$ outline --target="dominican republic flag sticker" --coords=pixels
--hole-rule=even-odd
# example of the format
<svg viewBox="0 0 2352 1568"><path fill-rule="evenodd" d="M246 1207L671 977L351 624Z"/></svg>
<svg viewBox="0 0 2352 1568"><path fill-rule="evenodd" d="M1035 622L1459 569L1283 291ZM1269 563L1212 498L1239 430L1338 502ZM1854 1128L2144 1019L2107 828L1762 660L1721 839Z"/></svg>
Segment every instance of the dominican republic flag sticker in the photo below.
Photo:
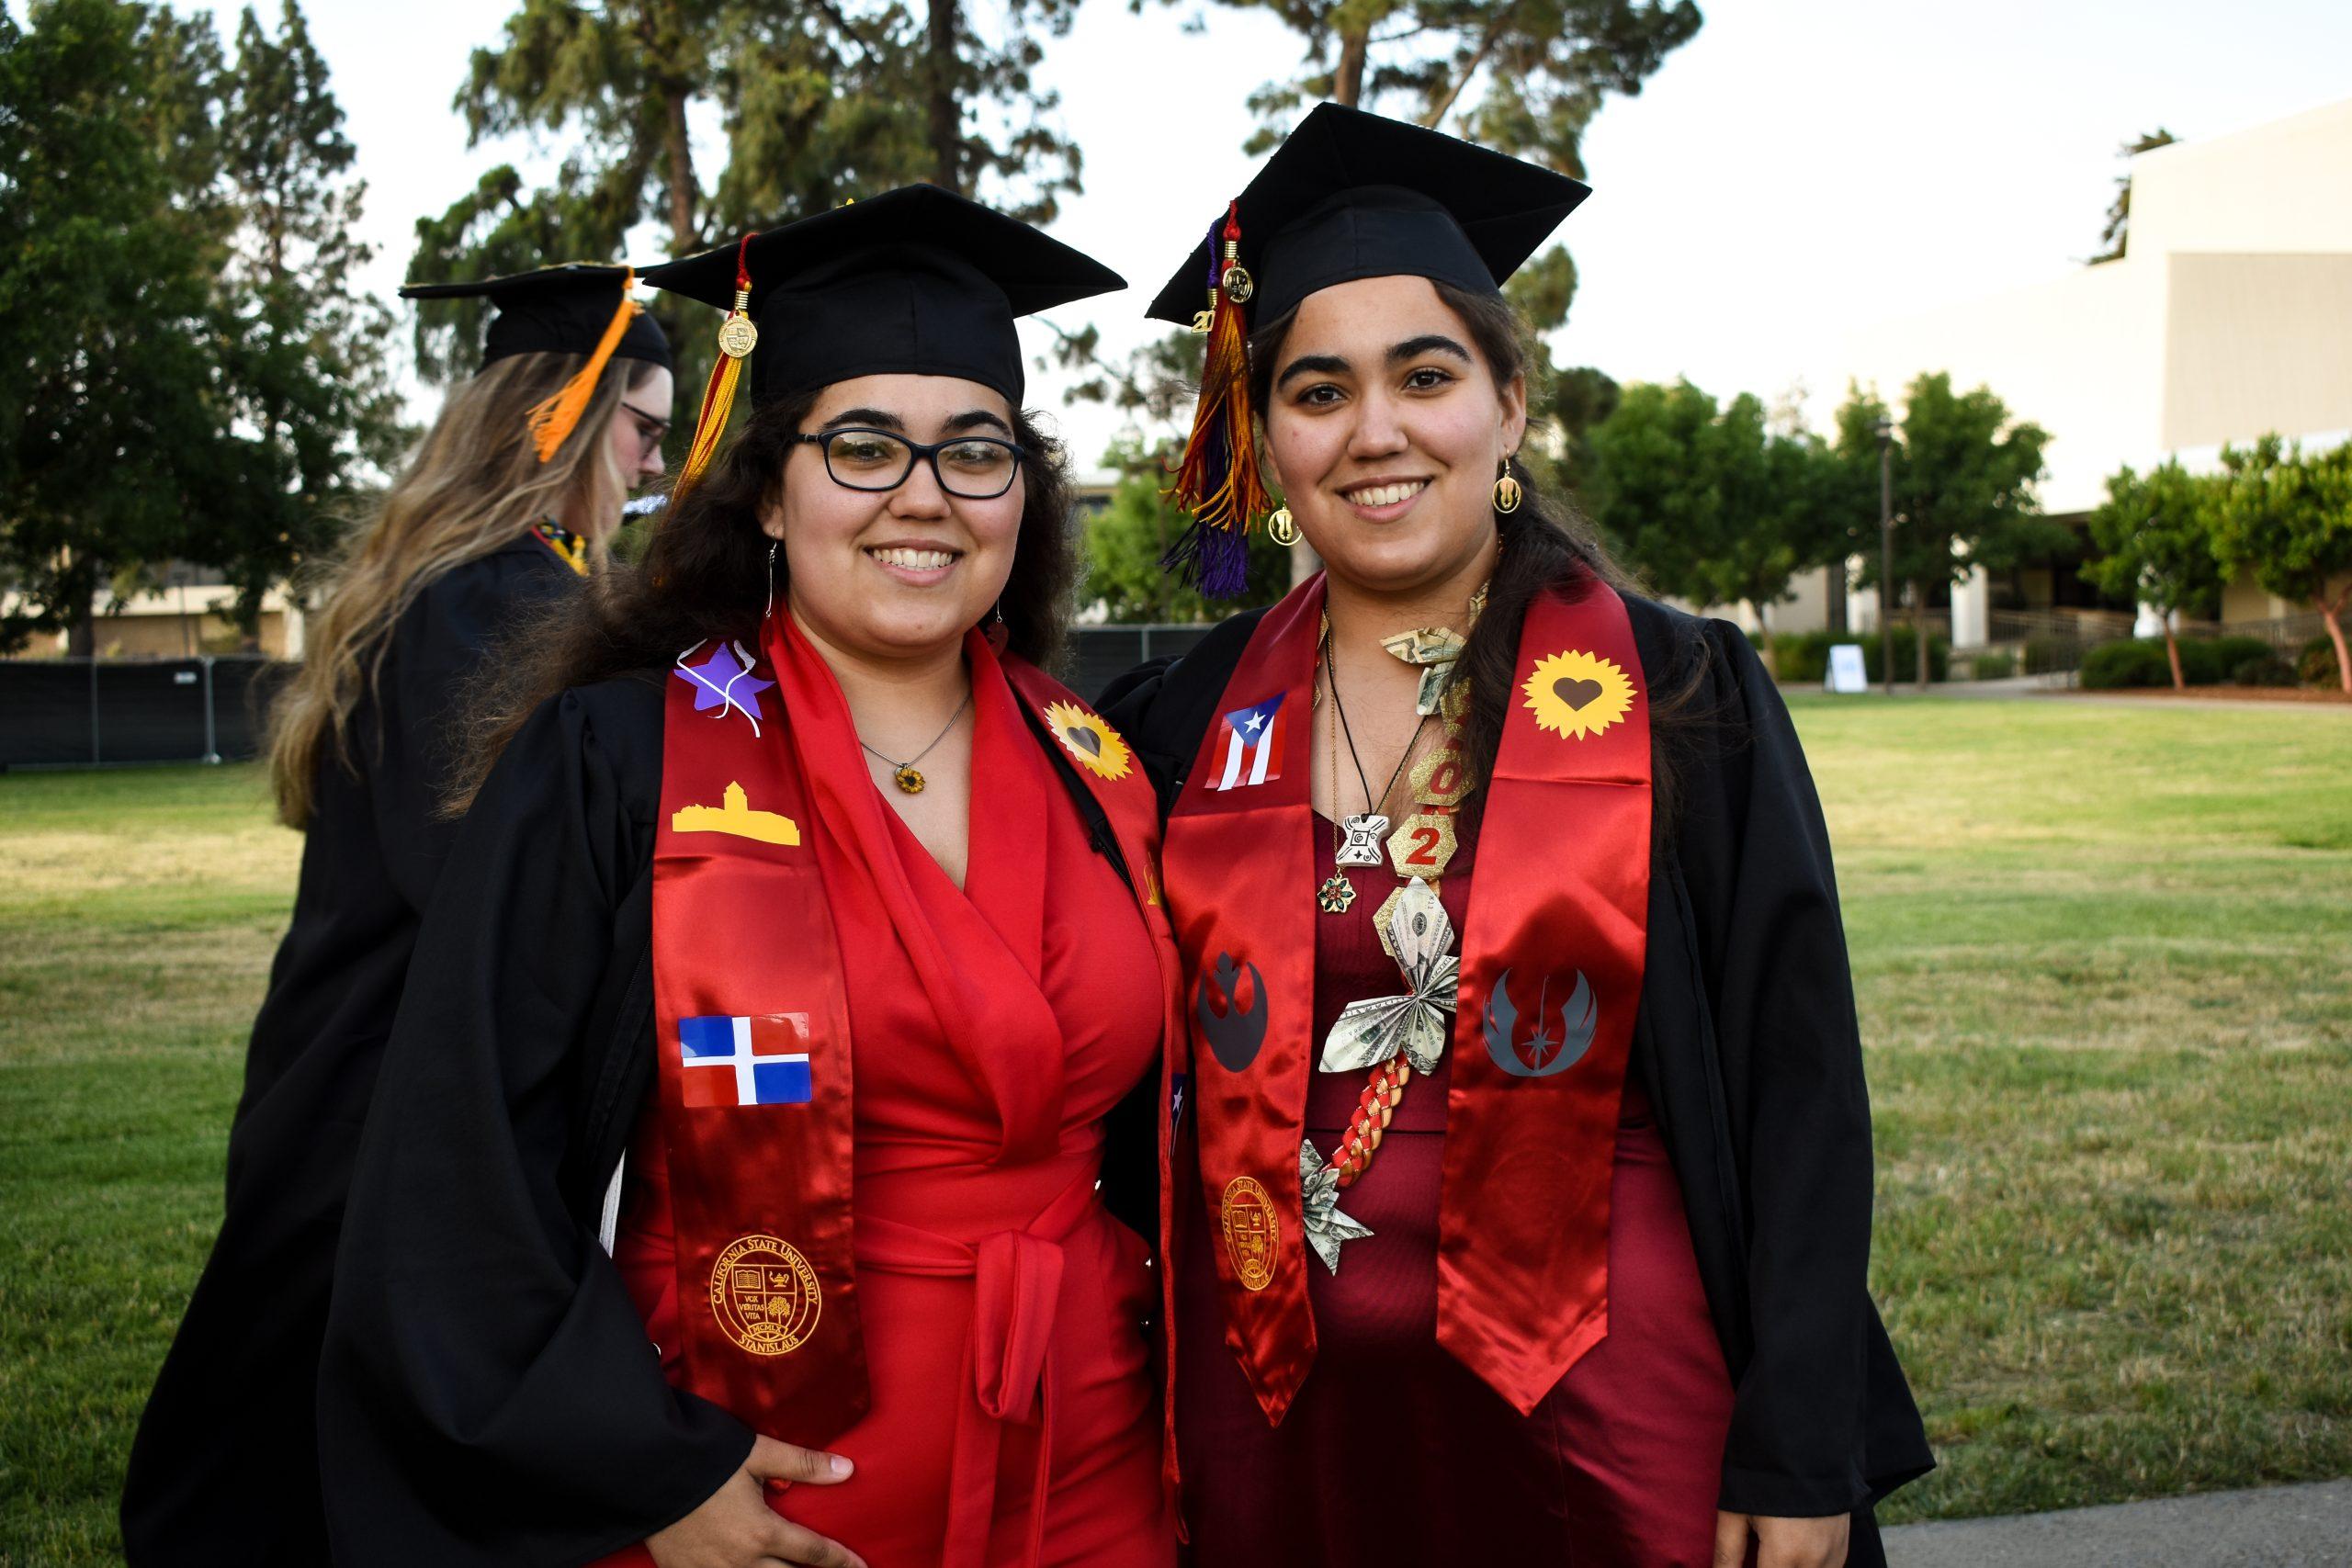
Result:
<svg viewBox="0 0 2352 1568"><path fill-rule="evenodd" d="M1256 705L1224 714L1219 719L1219 739L1222 743L1222 761L1213 764L1218 771L1207 787L1222 792L1279 779L1283 728L1280 712L1284 694L1280 694Z"/></svg>
<svg viewBox="0 0 2352 1568"><path fill-rule="evenodd" d="M684 1103L690 1108L808 1104L814 1095L806 1013L753 1016L708 1016L680 1019L678 1026Z"/></svg>

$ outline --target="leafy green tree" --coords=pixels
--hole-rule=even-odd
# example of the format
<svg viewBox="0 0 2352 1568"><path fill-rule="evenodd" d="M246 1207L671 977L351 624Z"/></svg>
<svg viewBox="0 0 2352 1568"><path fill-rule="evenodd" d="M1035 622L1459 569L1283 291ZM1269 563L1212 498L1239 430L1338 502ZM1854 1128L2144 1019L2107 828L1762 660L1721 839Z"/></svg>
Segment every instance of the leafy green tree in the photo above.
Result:
<svg viewBox="0 0 2352 1568"><path fill-rule="evenodd" d="M2216 611L2223 581L2214 552L2214 515L2222 488L2210 479L2192 476L2170 459L2142 476L2126 465L2105 481L2109 498L2088 519L2088 532L2099 555L2081 568L2081 577L2108 594L2134 597L2163 615L2165 640L2175 688L2187 689L2174 623L2176 614L2208 619Z"/></svg>
<svg viewBox="0 0 2352 1568"><path fill-rule="evenodd" d="M1956 583L1979 565L1995 573L2067 545L2071 536L2041 513L2034 493L2049 436L2039 425L2014 419L2004 402L1986 387L1955 394L1948 372L1924 373L1909 385L1894 457L1894 566L1896 584L1908 583L1916 614L1923 620L1931 583ZM1864 581L1879 586L1879 553L1864 550ZM1923 689L1929 678L1923 634L1917 675ZM1883 613L1891 615L1896 595L1882 585Z"/></svg>
<svg viewBox="0 0 2352 1568"><path fill-rule="evenodd" d="M1216 620L1232 611L1232 604L1211 601L1165 570L1160 560L1189 522L1162 494L1170 480L1167 467L1176 449L1171 444L1148 448L1125 441L1106 456L1109 465L1121 473L1107 508L1088 524L1083 543L1087 572L1080 590L1081 602L1099 602L1114 623L1185 624ZM1279 597L1289 584L1289 551L1260 531L1249 542L1247 581L1240 604L1264 604Z"/></svg>
<svg viewBox="0 0 2352 1568"><path fill-rule="evenodd" d="M640 220L658 220L673 256L918 178L1004 203L1025 217L1050 218L1057 193L1079 188L1079 152L1051 122L1057 96L1035 86L1039 30L1066 31L1077 0L1019 0L1001 12L1001 32L985 34L960 0L928 0L921 18L892 0L855 0L784 8L740 0L523 0L497 47L476 51L457 101L473 140L523 132L558 140L569 150L549 186L534 191L510 165L494 168L442 214L420 220L413 276L424 280L481 276L563 261L619 256ZM483 321L479 302L442 301L420 311L419 363L435 379L469 373ZM688 122L705 106L718 110L728 159L716 176L697 167ZM707 364L708 333L672 334ZM701 378L682 361L681 397L692 397ZM673 327L691 318L666 301L656 306Z"/></svg>
<svg viewBox="0 0 2352 1568"><path fill-rule="evenodd" d="M248 6L239 23L235 65L226 77L220 125L222 165L236 228L223 280L222 385L232 401L243 494L219 521L220 532L194 552L224 567L240 592L233 617L250 629L264 592L331 542L358 505L356 489L367 474L395 460L404 434L389 358L395 318L355 279L373 253L353 239L366 188L350 175L355 151L342 130L343 116L296 0L284 0L275 39Z"/></svg>
<svg viewBox="0 0 2352 1568"><path fill-rule="evenodd" d="M98 591L149 562L186 554L190 517L218 516L239 485L221 434L226 418L214 351L215 279L226 262L227 212L218 192L219 152L213 118L220 54L210 23L119 0L48 0L29 7L23 26L0 9L0 231L10 238L0 253L0 568L19 598L0 626L0 647L19 647L33 631L68 626L72 652L93 653Z"/></svg>
<svg viewBox="0 0 2352 1568"><path fill-rule="evenodd" d="M2341 689L2352 694L2352 652L2348 652L2342 615L2352 597L2352 442L2310 457L2270 434L2245 448L2225 446L2221 457L2228 477L2214 513L2216 556L2226 570L2251 570L2267 592L2310 606L2320 614L2335 652Z"/></svg>
<svg viewBox="0 0 2352 1568"><path fill-rule="evenodd" d="M2101 235L2101 251L2090 258L2090 265L2123 258L2127 251L2132 177L2127 173L2116 178L2117 193L2109 209ZM2162 127L2120 146L2118 156L2127 159L2176 142L2178 139Z"/></svg>

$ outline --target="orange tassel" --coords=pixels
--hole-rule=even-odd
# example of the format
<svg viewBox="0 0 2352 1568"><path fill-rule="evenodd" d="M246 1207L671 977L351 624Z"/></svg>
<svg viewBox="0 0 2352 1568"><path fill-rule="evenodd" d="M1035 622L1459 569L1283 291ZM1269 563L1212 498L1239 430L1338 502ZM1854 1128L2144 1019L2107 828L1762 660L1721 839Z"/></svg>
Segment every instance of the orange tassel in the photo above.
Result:
<svg viewBox="0 0 2352 1568"><path fill-rule="evenodd" d="M642 306L630 297L634 287L634 270L629 270L624 279L621 302L586 365L552 395L529 410L528 424L540 463L548 462L577 426L605 368L632 320L642 311Z"/></svg>
<svg viewBox="0 0 2352 1568"><path fill-rule="evenodd" d="M716 454L727 428L744 362L755 347L758 334L748 310L751 281L745 261L750 234L740 243L734 305L718 332L719 359L713 365L688 450L670 495L673 506L684 498L703 476Z"/></svg>
<svg viewBox="0 0 2352 1568"><path fill-rule="evenodd" d="M1232 597L1243 591L1247 567L1247 535L1271 510L1270 498L1254 453L1255 412L1250 401L1245 305L1253 285L1237 261L1240 229L1237 203L1232 203L1217 245L1212 246L1208 335L1195 421L1168 496L1194 517L1192 525L1170 551L1166 563L1190 575L1212 597Z"/></svg>

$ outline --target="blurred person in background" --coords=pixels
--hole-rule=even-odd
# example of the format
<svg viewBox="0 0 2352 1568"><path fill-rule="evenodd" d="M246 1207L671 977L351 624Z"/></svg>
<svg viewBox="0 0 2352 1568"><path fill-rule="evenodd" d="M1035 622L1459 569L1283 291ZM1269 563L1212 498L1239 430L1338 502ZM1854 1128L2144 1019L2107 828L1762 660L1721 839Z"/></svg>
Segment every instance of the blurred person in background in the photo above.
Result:
<svg viewBox="0 0 2352 1568"><path fill-rule="evenodd" d="M310 626L306 655L272 705L268 766L280 819L306 834L296 901L249 1043L244 1085L230 1135L224 1221L134 1438L120 1513L126 1556L134 1568L173 1564L318 1565L329 1560L319 1488L314 1409L317 1363L351 1166L419 926L456 830L439 810L456 753L451 730L459 698L497 638L574 592L603 562L629 489L660 477L673 398L672 358L662 332L632 299L626 267L570 265L484 282L408 288L405 298L482 297L493 308L481 371L452 391L413 460L348 547Z"/></svg>

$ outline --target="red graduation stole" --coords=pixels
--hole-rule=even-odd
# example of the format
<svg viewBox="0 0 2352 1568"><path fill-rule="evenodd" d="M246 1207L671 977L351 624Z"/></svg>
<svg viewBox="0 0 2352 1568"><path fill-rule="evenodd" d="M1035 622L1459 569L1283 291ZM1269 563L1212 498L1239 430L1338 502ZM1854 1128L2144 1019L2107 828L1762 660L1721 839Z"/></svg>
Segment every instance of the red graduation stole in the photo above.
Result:
<svg viewBox="0 0 2352 1568"><path fill-rule="evenodd" d="M1619 1102L1645 964L1651 806L1647 694L1623 602L1607 585L1591 581L1532 604L1520 634L1518 678L1488 783L1463 945L1441 1201L1438 1340L1524 1415L1606 1331L1609 1205ZM1249 642L1166 829L1163 876L1185 968L1200 1174L1227 1316L1227 1337L1271 1423L1279 1423L1308 1372L1317 1348L1307 1284L1299 1157L1309 1081L1323 1043L1312 1037L1317 942L1309 724L1324 584L1316 577L1266 614Z"/></svg>
<svg viewBox="0 0 2352 1568"><path fill-rule="evenodd" d="M829 828L812 808L788 716L831 713L842 702L814 650L793 647L782 615L768 618L759 649L709 642L687 652L666 680L662 785L653 858L656 1105L671 1171L685 1386L762 1431L811 1446L830 1441L865 1413L871 1398L859 1322L853 1220L854 1055L841 955L843 942L894 941L891 931L841 929L812 841ZM1153 873L1159 837L1156 796L1123 740L1067 690L1019 658L998 659L976 634L966 648L975 682L1003 675L1018 702L1063 746L1111 822L1159 957L1163 1038L1177 1041L1178 964Z"/></svg>

